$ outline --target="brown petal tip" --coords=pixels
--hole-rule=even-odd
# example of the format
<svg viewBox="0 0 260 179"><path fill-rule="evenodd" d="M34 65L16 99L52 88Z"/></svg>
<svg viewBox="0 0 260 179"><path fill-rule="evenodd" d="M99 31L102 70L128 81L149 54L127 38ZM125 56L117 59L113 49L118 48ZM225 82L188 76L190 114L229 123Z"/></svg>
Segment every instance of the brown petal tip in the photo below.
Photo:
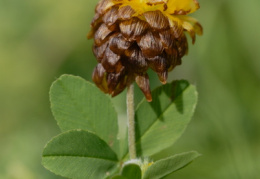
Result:
<svg viewBox="0 0 260 179"><path fill-rule="evenodd" d="M152 101L152 97L150 89L149 80L148 74L143 74L145 75L136 76L135 80L137 84L142 91L145 96L147 101L150 102Z"/></svg>
<svg viewBox="0 0 260 179"><path fill-rule="evenodd" d="M166 70L165 72L157 73L158 76L160 81L162 84L166 84L167 83L168 73Z"/></svg>
<svg viewBox="0 0 260 179"><path fill-rule="evenodd" d="M150 99L146 98L146 99L148 102L152 102L152 97L148 98Z"/></svg>

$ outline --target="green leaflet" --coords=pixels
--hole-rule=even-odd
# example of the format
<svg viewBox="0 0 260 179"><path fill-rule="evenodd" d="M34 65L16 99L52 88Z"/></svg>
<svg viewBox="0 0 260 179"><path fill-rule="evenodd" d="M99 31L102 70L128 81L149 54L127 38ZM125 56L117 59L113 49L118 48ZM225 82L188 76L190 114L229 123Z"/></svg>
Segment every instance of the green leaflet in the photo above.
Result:
<svg viewBox="0 0 260 179"><path fill-rule="evenodd" d="M121 170L121 175L117 175L111 178L114 179L142 179L142 173L139 165L131 163L124 165L122 171Z"/></svg>
<svg viewBox="0 0 260 179"><path fill-rule="evenodd" d="M117 138L118 131L117 114L111 101L109 97L100 91L97 87L90 83L79 77L68 75L63 75L54 82L51 88L50 93L51 108L54 116L57 121L59 126L63 132L68 130L77 129L84 129L92 132L99 136L102 139L119 155L119 150Z"/></svg>
<svg viewBox="0 0 260 179"><path fill-rule="evenodd" d="M196 158L201 155L194 151L190 151L192 152L181 153L183 154L178 154L168 158L160 160L156 162L148 168L144 175L143 179L159 179L168 175L184 167L190 163Z"/></svg>
<svg viewBox="0 0 260 179"><path fill-rule="evenodd" d="M136 112L136 136L137 152L138 156L150 156L161 151L162 150L169 147L174 144L177 139L181 136L191 119L197 102L197 93L195 87L191 85L186 81L175 81L170 84L167 84L163 86L158 88L152 92L153 100L150 104L144 99L138 106Z"/></svg>
<svg viewBox="0 0 260 179"><path fill-rule="evenodd" d="M122 172L121 171L122 176L123 176L129 179L141 179L142 176L140 167L136 164L128 164L124 166Z"/></svg>
<svg viewBox="0 0 260 179"><path fill-rule="evenodd" d="M85 178L92 179L104 178L117 166L118 162L116 154L112 150L105 142L94 134L83 130L73 130L61 134L55 137L48 143L44 149L43 154L42 162L44 166L55 174L70 178L77 179L81 179Z"/></svg>

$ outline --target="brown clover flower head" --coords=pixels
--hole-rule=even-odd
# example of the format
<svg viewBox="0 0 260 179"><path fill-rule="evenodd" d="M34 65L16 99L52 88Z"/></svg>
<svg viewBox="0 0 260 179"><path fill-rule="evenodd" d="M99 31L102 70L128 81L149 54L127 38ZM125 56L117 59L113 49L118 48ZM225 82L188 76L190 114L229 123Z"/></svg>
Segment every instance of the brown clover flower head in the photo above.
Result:
<svg viewBox="0 0 260 179"><path fill-rule="evenodd" d="M181 58L188 52L188 45L185 33L186 32L192 37L192 43L195 43L195 34L202 35L202 26L193 18L186 15L199 9L199 3L195 0L100 0L95 10L95 15L91 24L91 30L87 38L94 38L93 52L97 59L98 63L93 73L92 78L96 85L104 92L115 96L122 92L127 86L135 81L142 91L148 101L152 100L149 83L149 79L147 71L150 68L157 73L160 81L165 84L168 76L168 72L174 69L174 67L181 64Z"/></svg>

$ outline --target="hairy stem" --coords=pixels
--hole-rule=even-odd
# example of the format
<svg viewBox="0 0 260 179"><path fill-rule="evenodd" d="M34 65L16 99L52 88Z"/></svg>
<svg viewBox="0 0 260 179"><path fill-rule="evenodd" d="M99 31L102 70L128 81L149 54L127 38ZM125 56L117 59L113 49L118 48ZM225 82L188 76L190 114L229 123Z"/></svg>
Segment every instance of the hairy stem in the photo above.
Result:
<svg viewBox="0 0 260 179"><path fill-rule="evenodd" d="M134 87L133 82L132 84L128 86L127 91L127 112L128 130L128 145L129 149L130 159L135 159L136 157L135 137L135 123L134 114L135 116L134 107Z"/></svg>

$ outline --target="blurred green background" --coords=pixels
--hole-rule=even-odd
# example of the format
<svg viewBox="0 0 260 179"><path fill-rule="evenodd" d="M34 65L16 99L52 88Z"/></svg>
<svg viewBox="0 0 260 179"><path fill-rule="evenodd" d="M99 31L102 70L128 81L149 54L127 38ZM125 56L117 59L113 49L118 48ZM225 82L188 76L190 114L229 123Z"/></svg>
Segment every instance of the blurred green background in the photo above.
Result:
<svg viewBox="0 0 260 179"><path fill-rule="evenodd" d="M176 153L192 150L196 150L204 155L183 170L179 171L167 178L190 179L259 179L260 163L260 36L260 25L259 21L260 13L260 0L241 1L233 0L200 0L201 9L192 15L199 19L204 28L204 36L198 37L195 46L190 45L189 55L183 58L183 65L176 68L170 75L169 81L176 79L187 79L192 83L196 85L199 92L199 101L195 115L191 123L182 137L174 146L153 157L155 160ZM96 62L91 52L92 41L86 40L86 35L90 28L90 22L94 14L94 7L98 0L55 1L51 0L0 0L0 179L57 179L61 178L45 170L41 165L41 153L44 146L52 137L60 132L50 110L48 93L51 83L62 74L75 74L91 81L91 74ZM112 100L116 105L123 126L125 116L125 92ZM160 85L157 77L152 72L150 76L152 89ZM136 87L136 102L140 101L142 94Z"/></svg>

